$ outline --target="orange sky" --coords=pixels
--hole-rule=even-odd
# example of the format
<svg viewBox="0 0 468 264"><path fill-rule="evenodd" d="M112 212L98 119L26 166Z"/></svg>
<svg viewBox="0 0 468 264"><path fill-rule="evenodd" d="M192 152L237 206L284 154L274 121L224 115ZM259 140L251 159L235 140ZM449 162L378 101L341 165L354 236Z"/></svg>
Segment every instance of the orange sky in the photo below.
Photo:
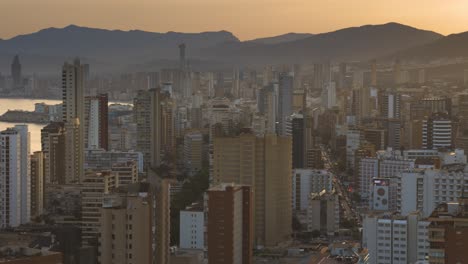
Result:
<svg viewBox="0 0 468 264"><path fill-rule="evenodd" d="M174 31L185 32L211 31L224 29L232 32L242 40L275 35L291 32L300 32L321 33L346 27L367 24L380 24L388 22L397 22L446 34L468 31L468 0L322 0L185 0L25 0L0 0L0 38L6 39L19 34L29 33L48 27L63 27L70 24L75 24L83 26L122 30L135 29L158 32Z"/></svg>

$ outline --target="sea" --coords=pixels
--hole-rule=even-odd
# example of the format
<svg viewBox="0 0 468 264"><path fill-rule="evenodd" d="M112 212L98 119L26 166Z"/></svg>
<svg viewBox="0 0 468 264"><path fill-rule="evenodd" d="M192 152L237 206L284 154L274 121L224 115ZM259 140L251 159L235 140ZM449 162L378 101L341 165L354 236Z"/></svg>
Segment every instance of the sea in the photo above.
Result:
<svg viewBox="0 0 468 264"><path fill-rule="evenodd" d="M22 99L4 98L0 98L0 115L4 113L9 110L16 110L33 111L36 103L57 104L61 103L61 100L32 99ZM31 141L30 148L31 146L31 153L35 151L41 151L41 130L46 124L19 123L1 122L0 120L0 131L2 131L9 127L12 127L17 124L24 124L28 125Z"/></svg>

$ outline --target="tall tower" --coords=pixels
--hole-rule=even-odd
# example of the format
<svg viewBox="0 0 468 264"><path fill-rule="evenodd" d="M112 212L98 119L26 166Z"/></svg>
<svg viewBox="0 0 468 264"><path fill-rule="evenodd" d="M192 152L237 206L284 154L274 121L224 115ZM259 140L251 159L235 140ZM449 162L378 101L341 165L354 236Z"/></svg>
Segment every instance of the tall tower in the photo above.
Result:
<svg viewBox="0 0 468 264"><path fill-rule="evenodd" d="M256 246L274 246L282 242L289 240L291 233L292 205L291 201L292 193L292 142L291 137L283 137L270 134L263 137L258 137L250 133L244 133L237 137L218 137L214 139L213 152L213 184L230 183L249 185L254 189L255 235Z"/></svg>
<svg viewBox="0 0 468 264"><path fill-rule="evenodd" d="M9 128L0 132L0 168L2 168L0 171L0 228L15 227L30 221L30 191L29 187L30 183L29 171L24 171L22 166L29 164L29 155L23 155L23 146L28 145L27 136L24 138L23 132L15 128ZM20 142L25 139L27 142Z"/></svg>
<svg viewBox="0 0 468 264"><path fill-rule="evenodd" d="M21 193L23 197L21 201L21 217L23 223L29 222L30 218L30 210L31 196L30 187L31 183L30 170L30 135L27 125L17 125L13 128L17 131L20 138L20 150L21 180Z"/></svg>
<svg viewBox="0 0 468 264"><path fill-rule="evenodd" d="M19 56L17 55L16 54L11 65L11 74L13 81L13 88L17 88L22 86L22 67L19 60Z"/></svg>
<svg viewBox="0 0 468 264"><path fill-rule="evenodd" d="M377 63L375 59L371 61L371 86L375 88L377 85Z"/></svg>
<svg viewBox="0 0 468 264"><path fill-rule="evenodd" d="M66 132L66 153L66 165L67 179L78 183L83 178L84 170L83 164L84 156L84 81L83 76L84 70L84 66L80 63L79 59L75 59L74 64L66 63L63 65L62 74L63 106L62 120L69 131Z"/></svg>
<svg viewBox="0 0 468 264"><path fill-rule="evenodd" d="M186 47L185 43L183 43L178 46L179 48L179 58L180 68L181 70L185 70L186 66L186 50L185 52Z"/></svg>
<svg viewBox="0 0 468 264"><path fill-rule="evenodd" d="M88 149L102 148L103 149L108 150L108 94L100 94L97 96L89 96L85 97L85 147Z"/></svg>
<svg viewBox="0 0 468 264"><path fill-rule="evenodd" d="M250 186L245 186L221 184L210 188L207 192L208 200L208 232L207 236L208 244L208 259L209 263L219 263L232 264L236 263L253 264L252 254L253 244L253 193Z"/></svg>
<svg viewBox="0 0 468 264"><path fill-rule="evenodd" d="M287 118L293 113L292 105L294 84L293 77L286 73L282 73L279 77L278 107L279 135L286 135Z"/></svg>
<svg viewBox="0 0 468 264"><path fill-rule="evenodd" d="M164 96L159 88L155 88L147 91L140 90L134 100L134 117L137 124L137 150L143 153L144 157L144 170L148 172L150 168L158 167L161 163L162 141L161 131L162 131L163 112L162 102Z"/></svg>

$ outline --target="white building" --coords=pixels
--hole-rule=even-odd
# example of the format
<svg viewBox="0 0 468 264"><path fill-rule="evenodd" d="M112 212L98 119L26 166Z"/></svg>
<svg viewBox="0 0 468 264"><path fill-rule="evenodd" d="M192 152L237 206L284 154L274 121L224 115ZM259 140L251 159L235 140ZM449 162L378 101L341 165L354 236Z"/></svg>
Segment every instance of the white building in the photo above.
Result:
<svg viewBox="0 0 468 264"><path fill-rule="evenodd" d="M360 167L359 174L359 188L362 200L367 201L372 204L373 203L371 194L373 190L372 180L378 178L384 178L389 180L388 201L389 210L395 210L397 207L397 195L396 191L397 187L397 183L396 179L400 172L405 170L414 168L414 160L408 160L401 156L401 152L389 149L385 151L377 151L377 157L373 158L362 158L359 165Z"/></svg>
<svg viewBox="0 0 468 264"><path fill-rule="evenodd" d="M189 206L184 210L180 210L180 242L179 247L182 249L205 249L205 225L204 208L203 203L196 203Z"/></svg>
<svg viewBox="0 0 468 264"><path fill-rule="evenodd" d="M30 210L31 206L31 186L30 163L30 135L27 125L17 125L13 128L18 131L20 137L21 137L20 149L21 157L20 155L21 169L21 192L22 196L21 203L21 211L22 223L26 223L30 221L31 214Z"/></svg>
<svg viewBox="0 0 468 264"><path fill-rule="evenodd" d="M333 187L333 174L325 170L305 169L294 169L293 180L292 184L293 202L293 209L303 211L307 209L309 204L309 197L311 193L319 193L324 190L327 192L331 192Z"/></svg>
<svg viewBox="0 0 468 264"><path fill-rule="evenodd" d="M30 202L31 196L30 187L29 154L24 155L24 151L28 149L29 143L29 135L27 131L27 126L15 128L9 128L0 133L0 228L15 227L30 221Z"/></svg>
<svg viewBox="0 0 468 264"><path fill-rule="evenodd" d="M307 209L307 231L311 232L314 231L319 231L323 234L327 234L329 236L333 236L335 232L339 229L340 217L340 211L339 198L336 193L328 193L325 191L318 193L314 193L310 194L309 199L309 203Z"/></svg>
<svg viewBox="0 0 468 264"><path fill-rule="evenodd" d="M434 114L434 115L427 119L423 120L422 143L423 148L428 149L449 148L452 144L452 122L448 116Z"/></svg>
<svg viewBox="0 0 468 264"><path fill-rule="evenodd" d="M100 137L101 127L101 101L99 97L92 97L90 96L85 98L85 123L84 121L85 128L85 147L88 149L95 149L101 147Z"/></svg>
<svg viewBox="0 0 468 264"><path fill-rule="evenodd" d="M407 217L379 214L370 214L365 216L363 222L363 230L362 243L363 247L368 249L370 258L369 261L370 264L401 264L414 263L419 260L424 260L428 253L429 249L427 226L429 222L422 221L419 213L414 213Z"/></svg>
<svg viewBox="0 0 468 264"><path fill-rule="evenodd" d="M398 205L397 206L402 215L406 215L411 212L417 210L421 211L424 217L428 217L440 203L455 202L462 196L462 191L468 189L468 166L462 165L452 165L447 168L441 169L431 169L427 170L415 169L402 172L399 178L399 188L397 192Z"/></svg>

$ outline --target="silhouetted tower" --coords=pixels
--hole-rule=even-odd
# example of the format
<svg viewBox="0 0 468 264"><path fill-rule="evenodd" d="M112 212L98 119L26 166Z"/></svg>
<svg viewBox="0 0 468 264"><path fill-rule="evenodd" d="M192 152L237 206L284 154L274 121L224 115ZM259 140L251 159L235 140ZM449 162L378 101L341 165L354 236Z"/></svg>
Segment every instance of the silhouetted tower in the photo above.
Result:
<svg viewBox="0 0 468 264"><path fill-rule="evenodd" d="M21 66L18 55L15 55L11 67L11 74L13 81L13 87L16 88L21 86L22 82Z"/></svg>
<svg viewBox="0 0 468 264"><path fill-rule="evenodd" d="M183 70L186 68L186 60L185 53L186 45L183 43L178 46L179 48L179 53L180 65L180 69Z"/></svg>
<svg viewBox="0 0 468 264"><path fill-rule="evenodd" d="M377 62L374 58L371 62L371 86L375 88L377 85Z"/></svg>

